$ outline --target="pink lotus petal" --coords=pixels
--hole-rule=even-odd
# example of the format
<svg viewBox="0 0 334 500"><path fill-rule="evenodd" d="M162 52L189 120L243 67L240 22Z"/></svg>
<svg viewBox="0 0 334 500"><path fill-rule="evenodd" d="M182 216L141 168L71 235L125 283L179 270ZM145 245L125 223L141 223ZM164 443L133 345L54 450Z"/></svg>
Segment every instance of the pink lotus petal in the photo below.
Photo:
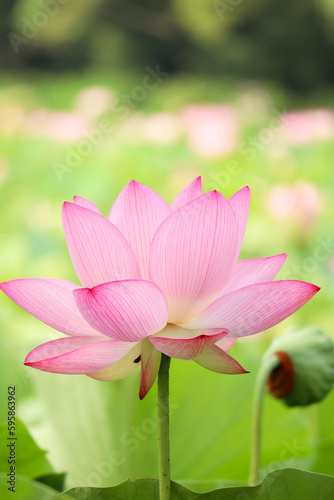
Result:
<svg viewBox="0 0 334 500"><path fill-rule="evenodd" d="M205 351L194 358L194 362L195 361L202 366L212 371L224 374L241 374L248 373L234 358L229 355L222 349L215 345L210 347Z"/></svg>
<svg viewBox="0 0 334 500"><path fill-rule="evenodd" d="M120 193L112 207L108 218L121 232L130 244L138 261L142 278L148 278L148 262L149 250L152 239L158 227L165 218L171 213L171 209L159 195L145 185L135 181L130 181Z"/></svg>
<svg viewBox="0 0 334 500"><path fill-rule="evenodd" d="M233 209L236 216L238 228L238 240L236 252L236 259L238 259L243 241L248 219L251 198L249 186L247 186L235 193L229 200L229 202Z"/></svg>
<svg viewBox="0 0 334 500"><path fill-rule="evenodd" d="M88 374L88 376L94 379L102 381L116 381L124 378L136 370L140 366L141 348L141 342L137 342L127 354L118 361L107 367L101 370Z"/></svg>
<svg viewBox="0 0 334 500"><path fill-rule="evenodd" d="M272 282L254 284L231 292L216 300L204 311L196 318L183 326L194 329L203 328L227 328L229 331L229 337L241 337L251 335L265 330L279 323L302 307L313 295L319 291L319 287L305 282L297 281L274 281Z"/></svg>
<svg viewBox="0 0 334 500"><path fill-rule="evenodd" d="M185 360L190 360L199 354L204 351L227 335L228 331L224 329L189 330L173 325L167 325L162 331L149 337L149 339L154 346L160 351L169 356Z"/></svg>
<svg viewBox="0 0 334 500"><path fill-rule="evenodd" d="M92 328L83 318L76 305L73 295L73 290L80 289L78 285L62 279L34 278L28 278L24 279L16 279L0 284L0 289L19 306L37 318L53 328L69 335L76 336L91 336L95 335L102 338L101 334Z"/></svg>
<svg viewBox="0 0 334 500"><path fill-rule="evenodd" d="M230 280L220 293L218 297L222 296L234 290L256 283L261 283L273 280L281 268L285 261L287 256L285 253L271 257L250 259L239 261L237 263L232 276Z"/></svg>
<svg viewBox="0 0 334 500"><path fill-rule="evenodd" d="M63 209L63 223L67 243L74 267L80 280L85 287L92 287L101 283L107 282L119 279L124 279L139 278L140 274L139 267L133 252L125 238L115 226L102 216L90 210L77 205L65 202Z"/></svg>
<svg viewBox="0 0 334 500"><path fill-rule="evenodd" d="M141 374L140 385L139 398L142 400L146 395L149 391L154 383L159 371L161 360L161 352L155 349L148 339L144 339L141 344L142 344L141 365Z"/></svg>
<svg viewBox="0 0 334 500"><path fill-rule="evenodd" d="M135 342L164 328L167 321L167 307L166 300L161 290L154 284L148 281L140 280L127 280L102 284L91 289L82 289L74 291L74 296L79 310L88 323L103 334L121 341Z"/></svg>
<svg viewBox="0 0 334 500"><path fill-rule="evenodd" d="M227 352L234 346L237 340L237 338L226 337L225 335L225 337L218 341L215 345Z"/></svg>
<svg viewBox="0 0 334 500"><path fill-rule="evenodd" d="M168 303L170 323L179 323L195 315L212 301L232 273L238 234L235 215L229 203L220 193L213 191L195 199L174 212L160 225L153 239L150 252L149 265L150 278L164 291Z"/></svg>
<svg viewBox="0 0 334 500"><path fill-rule="evenodd" d="M54 373L73 374L85 374L101 370L118 361L130 351L134 347L134 343L127 343L116 340L96 341L95 337L87 337L83 338L75 337L69 337L55 340L41 345L30 352L25 360L24 364L41 370Z"/></svg>
<svg viewBox="0 0 334 500"><path fill-rule="evenodd" d="M78 196L74 196L74 198L73 200L75 204L82 207L90 210L101 215L102 215L98 207L92 202L91 201L84 198Z"/></svg>
<svg viewBox="0 0 334 500"><path fill-rule="evenodd" d="M202 195L203 193L201 177L199 176L190 183L176 196L171 205L171 209L174 211L196 198Z"/></svg>

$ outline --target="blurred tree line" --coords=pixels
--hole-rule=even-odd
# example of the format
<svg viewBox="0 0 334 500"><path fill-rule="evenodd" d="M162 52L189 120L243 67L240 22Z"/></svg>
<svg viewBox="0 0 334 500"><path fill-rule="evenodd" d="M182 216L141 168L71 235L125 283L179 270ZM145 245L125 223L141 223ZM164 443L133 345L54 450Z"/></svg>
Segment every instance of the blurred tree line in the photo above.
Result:
<svg viewBox="0 0 334 500"><path fill-rule="evenodd" d="M141 70L148 64L160 64L161 68L172 73L183 72L198 75L230 76L240 78L272 80L296 91L306 91L334 84L334 0L110 0L2 0L0 7L0 22L1 38L0 65L2 70L38 68L54 71L80 70L88 67L110 70L122 69Z"/></svg>

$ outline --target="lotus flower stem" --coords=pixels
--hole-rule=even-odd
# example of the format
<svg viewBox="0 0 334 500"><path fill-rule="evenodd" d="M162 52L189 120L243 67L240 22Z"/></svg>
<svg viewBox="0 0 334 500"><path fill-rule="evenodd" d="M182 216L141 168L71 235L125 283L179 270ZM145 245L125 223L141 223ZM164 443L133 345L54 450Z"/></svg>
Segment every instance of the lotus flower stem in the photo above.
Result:
<svg viewBox="0 0 334 500"><path fill-rule="evenodd" d="M164 354L162 354L161 363L158 376L158 427L159 455L159 478L160 500L169 500L170 498L171 487L170 482L170 458L169 435L169 376L170 358Z"/></svg>
<svg viewBox="0 0 334 500"><path fill-rule="evenodd" d="M261 450L261 433L262 415L263 401L265 393L267 379L272 371L279 366L280 362L279 358L276 356L272 356L263 362L258 373L254 393L253 407L252 424L252 442L250 464L249 486L256 486L259 482L259 474Z"/></svg>

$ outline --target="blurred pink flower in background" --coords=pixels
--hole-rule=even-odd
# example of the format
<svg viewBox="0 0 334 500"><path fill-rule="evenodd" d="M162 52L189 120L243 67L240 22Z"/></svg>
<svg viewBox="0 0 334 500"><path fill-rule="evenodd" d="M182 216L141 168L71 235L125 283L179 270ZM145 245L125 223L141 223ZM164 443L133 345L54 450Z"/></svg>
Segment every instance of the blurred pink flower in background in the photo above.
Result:
<svg viewBox="0 0 334 500"><path fill-rule="evenodd" d="M49 109L43 108L28 114L25 119L24 129L28 135L36 137L45 137L53 139L60 142L74 142L79 140L84 137L84 133L92 127L92 120L81 114L75 111L54 111Z"/></svg>
<svg viewBox="0 0 334 500"><path fill-rule="evenodd" d="M143 139L150 142L165 145L170 144L176 141L180 135L181 131L180 121L178 117L170 113L156 113L145 117L142 121L141 128L139 132Z"/></svg>
<svg viewBox="0 0 334 500"><path fill-rule="evenodd" d="M179 117L171 113L155 113L148 116L138 112L133 112L129 117L120 124L118 132L118 136L127 142L138 143L144 142L153 143L161 145L167 145L176 141L181 133L181 125Z"/></svg>
<svg viewBox="0 0 334 500"><path fill-rule="evenodd" d="M233 152L237 147L239 135L237 115L234 109L227 105L216 104L212 105L207 105L193 104L186 107L183 111L183 121L189 143L194 152L206 158L212 158L225 156Z"/></svg>
<svg viewBox="0 0 334 500"><path fill-rule="evenodd" d="M74 104L74 109L80 114L84 115L88 117L95 118L113 109L115 100L116 100L116 95L114 91L108 87L102 86L93 86L86 88L77 94Z"/></svg>
<svg viewBox="0 0 334 500"><path fill-rule="evenodd" d="M331 109L319 108L320 109L306 110L298 111L298 110L286 112L281 117L281 122L283 126L283 133L289 142L293 144L307 144L318 141L326 140L330 140L334 138L334 113Z"/></svg>
<svg viewBox="0 0 334 500"><path fill-rule="evenodd" d="M238 362L227 353L239 337L250 336L274 326L298 310L319 290L318 286L299 281L273 281L286 259L286 254L265 258L238 260L247 224L250 201L249 187L242 188L228 200L216 190L203 194L201 179L196 178L178 194L170 206L153 190L135 181L128 183L116 199L107 218L103 217L96 204L76 196L73 203L65 202L63 208L63 225L70 256L83 287L65 280L46 278L15 279L1 284L1 290L21 307L45 323L69 336L40 345L28 354L25 364L47 372L73 374L85 374L98 380L118 380L133 372L141 364L140 398L144 397L153 385L160 367L161 354L184 360L192 360L217 373L241 374L246 372Z"/></svg>
<svg viewBox="0 0 334 500"><path fill-rule="evenodd" d="M270 190L266 202L267 209L278 219L294 219L300 227L301 231L305 231L311 229L321 212L323 205L321 195L318 189L314 184L304 181L297 181L293 186L283 185L278 185Z"/></svg>

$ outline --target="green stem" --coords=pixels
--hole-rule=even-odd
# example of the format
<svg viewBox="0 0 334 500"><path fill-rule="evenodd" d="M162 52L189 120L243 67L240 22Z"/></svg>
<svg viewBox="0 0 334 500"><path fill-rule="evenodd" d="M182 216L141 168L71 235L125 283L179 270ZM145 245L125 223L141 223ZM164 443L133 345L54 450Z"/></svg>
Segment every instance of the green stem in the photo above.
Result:
<svg viewBox="0 0 334 500"><path fill-rule="evenodd" d="M159 452L159 478L160 500L170 500L170 493L171 489L170 480L170 460L169 437L169 376L170 358L164 354L162 354L161 363L158 376L158 430Z"/></svg>
<svg viewBox="0 0 334 500"><path fill-rule="evenodd" d="M250 470L249 485L254 486L259 483L259 474L261 450L261 433L262 413L263 401L265 393L267 379L272 371L279 366L280 362L276 356L271 357L263 360L262 364L258 373L254 393L253 407L252 424L252 444L251 451Z"/></svg>

